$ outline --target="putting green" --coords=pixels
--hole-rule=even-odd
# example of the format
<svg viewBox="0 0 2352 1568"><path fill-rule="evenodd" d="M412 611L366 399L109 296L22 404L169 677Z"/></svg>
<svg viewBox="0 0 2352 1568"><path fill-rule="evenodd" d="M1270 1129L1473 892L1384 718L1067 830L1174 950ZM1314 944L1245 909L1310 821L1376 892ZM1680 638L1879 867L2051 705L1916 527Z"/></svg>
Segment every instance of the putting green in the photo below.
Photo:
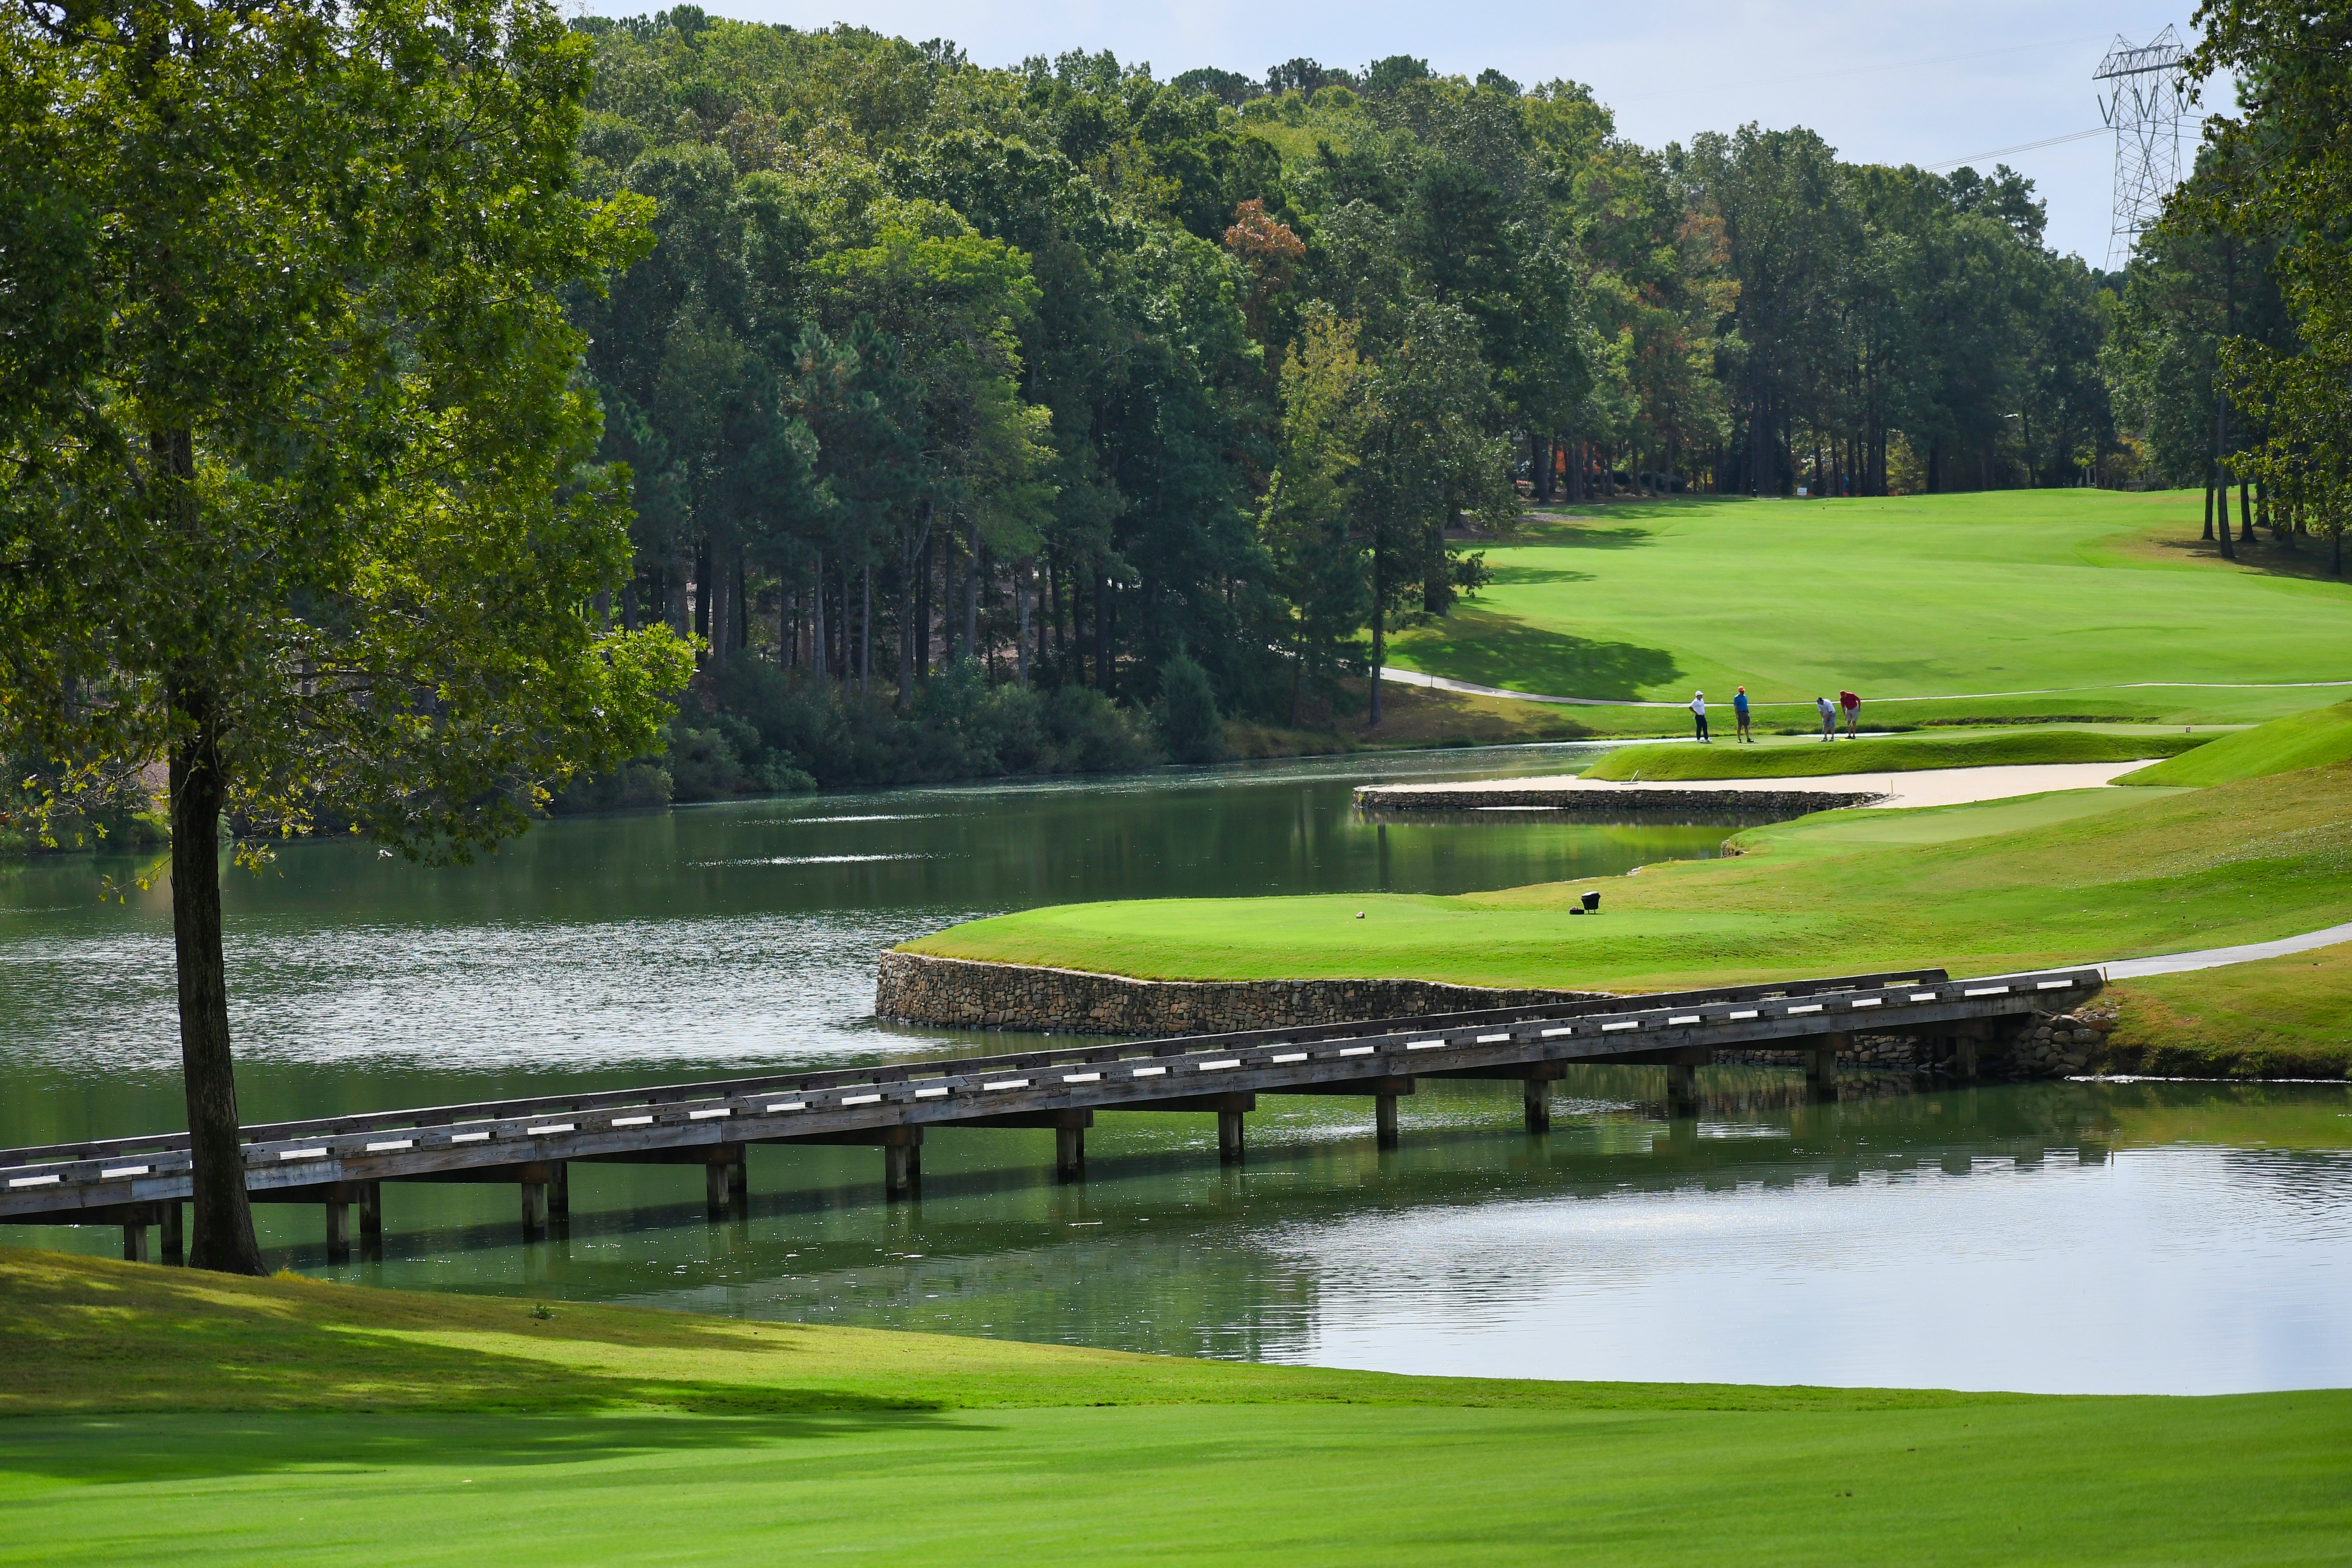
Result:
<svg viewBox="0 0 2352 1568"><path fill-rule="evenodd" d="M1612 1563L2317 1563L2337 1561L2352 1522L2352 1394L2336 1391L2204 1398L2054 1398L1899 1391L1615 1385L1391 1377L566 1306L538 1321L523 1301L404 1295L286 1279L250 1282L0 1248L0 1323L11 1352L0 1425L0 1563L724 1563L794 1561L1553 1563L1589 1557Z"/></svg>
<svg viewBox="0 0 2352 1568"><path fill-rule="evenodd" d="M2297 934L2338 922L2352 901L2352 763L2192 791L2090 790L1922 810L1826 813L1737 837L1737 858L1662 864L1601 883L1604 909L1597 920L1570 913L1586 881L1446 897L1376 895L1140 900L1050 907L967 923L905 945L915 952L1164 978L1233 979L1406 976L1494 985L1653 990L1937 962L1975 973L2221 946Z"/></svg>
<svg viewBox="0 0 2352 1568"><path fill-rule="evenodd" d="M1823 501L1711 500L1608 503L1579 521L1531 521L1518 542L1486 552L1495 582L1447 618L1394 639L1396 666L1507 689L1586 698L1686 701L1697 688L1726 710L1739 683L1761 707L1766 728L1811 726L1812 699L1851 688L1864 698L1864 721L2061 714L2200 722L2265 719L2327 700L2328 690L2226 686L2352 679L2352 586L2315 574L2318 550L2252 545L2236 565L2199 552L2200 492L2129 493L2071 489ZM1686 718L1653 710L1579 710L1600 729L1644 733L1682 727Z"/></svg>

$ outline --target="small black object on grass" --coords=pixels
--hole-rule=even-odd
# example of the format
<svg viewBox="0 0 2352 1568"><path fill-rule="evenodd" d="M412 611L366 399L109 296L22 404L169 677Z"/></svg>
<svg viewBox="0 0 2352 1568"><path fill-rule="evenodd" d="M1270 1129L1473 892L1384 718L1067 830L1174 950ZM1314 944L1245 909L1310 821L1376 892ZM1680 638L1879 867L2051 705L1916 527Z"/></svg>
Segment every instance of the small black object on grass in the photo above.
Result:
<svg viewBox="0 0 2352 1568"><path fill-rule="evenodd" d="M1601 893L1597 890L1587 890L1581 893L1582 912L1598 912L1601 900Z"/></svg>

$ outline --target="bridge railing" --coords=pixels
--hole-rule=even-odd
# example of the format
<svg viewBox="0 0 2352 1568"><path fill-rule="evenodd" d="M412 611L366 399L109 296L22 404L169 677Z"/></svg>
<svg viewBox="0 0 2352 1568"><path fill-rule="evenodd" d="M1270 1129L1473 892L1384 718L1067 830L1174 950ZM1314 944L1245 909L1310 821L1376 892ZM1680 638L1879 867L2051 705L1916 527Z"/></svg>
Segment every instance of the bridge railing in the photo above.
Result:
<svg viewBox="0 0 2352 1568"><path fill-rule="evenodd" d="M1505 1071L1545 1065L1770 1046L1827 1034L1899 1031L2030 1011L2053 994L2097 987L2096 970L1952 981L1940 970L1913 970L1900 976L1869 975L1279 1030L1044 1050L408 1110L246 1129L247 1184L257 1191L436 1175L457 1171L637 1156L749 1142L837 1140L908 1128L1105 1109L1208 1109L1261 1092L1330 1092L1333 1085L1440 1074ZM0 1152L0 1217L170 1200L186 1195L188 1158L184 1136L140 1148L140 1141Z"/></svg>

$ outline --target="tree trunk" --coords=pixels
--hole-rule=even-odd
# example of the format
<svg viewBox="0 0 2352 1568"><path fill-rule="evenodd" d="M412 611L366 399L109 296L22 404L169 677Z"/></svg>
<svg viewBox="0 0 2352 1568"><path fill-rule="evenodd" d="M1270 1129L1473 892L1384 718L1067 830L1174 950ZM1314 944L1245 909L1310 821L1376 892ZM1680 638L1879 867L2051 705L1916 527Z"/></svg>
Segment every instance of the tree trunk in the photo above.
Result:
<svg viewBox="0 0 2352 1568"><path fill-rule="evenodd" d="M1549 504L1553 499L1553 480L1550 441L1546 437L1530 435L1531 460L1534 497L1538 503Z"/></svg>
<svg viewBox="0 0 2352 1568"><path fill-rule="evenodd" d="M1106 568L1098 563L1095 569L1095 605L1094 623L1097 688L1108 696L1112 694L1113 662L1113 620L1115 609Z"/></svg>
<svg viewBox="0 0 2352 1568"><path fill-rule="evenodd" d="M2229 490L2230 476L2224 460L2229 448L2229 397L2224 392L2217 397L2217 410L2213 481L2217 502L2215 537L2222 558L2234 561L2236 557L2229 512Z"/></svg>
<svg viewBox="0 0 2352 1568"><path fill-rule="evenodd" d="M1032 595L1035 575L1034 562L1016 566L1014 595L1017 605L1018 627L1014 641L1017 683L1025 688L1029 681L1030 658L1030 639L1032 621Z"/></svg>
<svg viewBox="0 0 2352 1568"><path fill-rule="evenodd" d="M2213 538L2214 486L2212 474L2210 470L2205 486L2204 501L2203 530L2200 537L2202 542L2210 542Z"/></svg>
<svg viewBox="0 0 2352 1568"><path fill-rule="evenodd" d="M976 518L968 523L966 561L962 612L963 628L962 637L964 657L974 659L980 657L978 632L978 608L981 580L984 569Z"/></svg>
<svg viewBox="0 0 2352 1568"><path fill-rule="evenodd" d="M1371 553L1372 594L1372 637L1368 727L1377 727L1382 720L1381 674L1384 663L1384 609L1381 600L1381 552L1376 542Z"/></svg>
<svg viewBox="0 0 2352 1568"><path fill-rule="evenodd" d="M226 791L220 763L218 707L211 692L179 689L173 695L173 707L195 731L173 747L169 761L170 811L173 833L172 890L184 1093L191 1143L194 1233L188 1266L232 1274L264 1276L246 1185L227 1010L219 879L219 818Z"/></svg>
<svg viewBox="0 0 2352 1568"><path fill-rule="evenodd" d="M926 681L930 672L934 539L932 531L927 530L923 542L918 576L918 592L914 628L914 673L917 679Z"/></svg>
<svg viewBox="0 0 2352 1568"><path fill-rule="evenodd" d="M815 557L812 614L813 670L817 679L822 680L831 673L829 666L829 644L824 611L824 565L823 552L819 552Z"/></svg>
<svg viewBox="0 0 2352 1568"><path fill-rule="evenodd" d="M698 538L693 569L694 589L693 628L696 636L708 643L711 630L711 554L709 538L705 535Z"/></svg>
<svg viewBox="0 0 2352 1568"><path fill-rule="evenodd" d="M2255 541L2250 482L2242 472L2238 481L2241 524L2240 542L2250 543Z"/></svg>

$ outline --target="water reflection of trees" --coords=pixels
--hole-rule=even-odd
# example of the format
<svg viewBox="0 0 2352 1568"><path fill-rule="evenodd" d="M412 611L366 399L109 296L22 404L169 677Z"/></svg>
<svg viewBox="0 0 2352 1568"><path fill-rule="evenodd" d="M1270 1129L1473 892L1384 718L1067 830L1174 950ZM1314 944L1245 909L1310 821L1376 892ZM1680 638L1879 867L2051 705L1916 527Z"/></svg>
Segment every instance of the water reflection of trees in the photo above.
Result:
<svg viewBox="0 0 2352 1568"><path fill-rule="evenodd" d="M505 1192L413 1188L394 1193L385 1263L357 1266L380 1283L625 1300L740 1315L1056 1341L1170 1353L1281 1361L1312 1359L1333 1318L1360 1307L1365 1279L1431 1312L1538 1291L1565 1269L1608 1269L1606 1250L1573 1259L1509 1240L1517 1220L1503 1205L1740 1191L1770 1204L1778 1193L2105 1161L2113 1148L2214 1145L2223 1177L2276 1194L2298 1213L2340 1207L2352 1184L2352 1152L2257 1147L2286 1130L2345 1124L2343 1090L2060 1083L1854 1091L1827 1105L1808 1102L1797 1074L1760 1068L1703 1072L1698 1120L1664 1120L1659 1069L1593 1068L1562 1082L1549 1137L1522 1131L1517 1085L1426 1081L1407 1105L1402 1148L1374 1148L1369 1101L1265 1096L1243 1167L1219 1167L1207 1117L1106 1115L1089 1138L1087 1181L1053 1182L1047 1132L943 1131L929 1141L921 1201L885 1205L874 1152L852 1148L757 1151L750 1217L717 1226L703 1220L698 1172L597 1166L576 1176L571 1236L533 1248L517 1245ZM283 1247L272 1261L322 1269L320 1247Z"/></svg>

